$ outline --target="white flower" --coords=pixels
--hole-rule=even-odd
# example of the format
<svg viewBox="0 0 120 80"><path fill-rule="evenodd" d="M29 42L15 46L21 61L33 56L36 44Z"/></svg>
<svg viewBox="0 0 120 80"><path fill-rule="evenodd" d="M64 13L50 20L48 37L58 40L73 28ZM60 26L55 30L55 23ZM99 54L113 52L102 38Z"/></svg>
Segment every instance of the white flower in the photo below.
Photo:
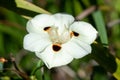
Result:
<svg viewBox="0 0 120 80"><path fill-rule="evenodd" d="M88 54L91 53L91 48L90 44L95 40L97 36L97 32L93 27L91 24L81 21L74 21L74 18L70 15L66 14L62 14L58 13L57 14L51 15L45 14L41 14L36 16L32 19L28 21L27 26L27 30L29 33L24 38L24 47L25 49L30 51L35 52L35 53L39 58L43 60L43 61L47 66L49 69L53 67L56 67L68 64L69 63L75 58L77 59L83 57Z"/></svg>

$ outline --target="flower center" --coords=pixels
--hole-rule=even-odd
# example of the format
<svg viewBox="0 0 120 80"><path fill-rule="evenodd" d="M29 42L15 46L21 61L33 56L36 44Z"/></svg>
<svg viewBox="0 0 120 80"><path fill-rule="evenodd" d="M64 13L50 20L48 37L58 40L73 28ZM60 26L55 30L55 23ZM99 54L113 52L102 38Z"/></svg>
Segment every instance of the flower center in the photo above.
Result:
<svg viewBox="0 0 120 80"><path fill-rule="evenodd" d="M65 43L70 40L71 37L70 34L69 30L65 29L60 33L58 32L58 28L50 27L52 28L48 28L50 29L46 31L48 32L50 38L54 45L55 44L60 44L60 45L64 43Z"/></svg>
<svg viewBox="0 0 120 80"><path fill-rule="evenodd" d="M48 32L51 42L52 40L53 46L52 44L52 49L56 52L60 50L61 50L61 44L63 44L69 41L72 37L73 36L77 37L78 36L80 35L76 32L72 31L71 31L66 28L62 29L64 30L58 31L59 29L55 27L52 27L48 26L50 27L46 27L45 26L44 31Z"/></svg>

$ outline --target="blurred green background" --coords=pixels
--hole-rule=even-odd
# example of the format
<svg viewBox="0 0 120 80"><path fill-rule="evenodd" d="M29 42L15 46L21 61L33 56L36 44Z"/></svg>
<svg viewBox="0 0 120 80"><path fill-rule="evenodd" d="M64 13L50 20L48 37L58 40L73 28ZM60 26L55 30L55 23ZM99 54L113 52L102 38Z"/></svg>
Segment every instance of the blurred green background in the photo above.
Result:
<svg viewBox="0 0 120 80"><path fill-rule="evenodd" d="M119 61L120 55L120 4L120 0L0 0L0 80L120 80L120 59ZM52 13L50 14L59 13L65 13L73 15L76 19L85 21L90 23L98 30L99 34L98 33L97 43L93 43L92 46L93 50L91 54L82 58L83 59L79 59L72 61L69 65L62 67L49 70L45 67L41 61L35 56L35 54L30 52L23 49L23 39L26 34L27 34L26 27L26 22L28 21L28 17L31 18L38 14L42 14L40 13L47 13L45 14ZM27 6L26 3L30 3Z"/></svg>

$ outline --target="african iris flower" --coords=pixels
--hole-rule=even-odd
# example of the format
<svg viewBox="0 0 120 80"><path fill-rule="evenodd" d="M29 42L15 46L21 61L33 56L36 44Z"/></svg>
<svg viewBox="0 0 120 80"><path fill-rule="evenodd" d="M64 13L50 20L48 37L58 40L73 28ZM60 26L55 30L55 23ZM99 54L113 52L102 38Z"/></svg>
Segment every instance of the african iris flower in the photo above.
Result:
<svg viewBox="0 0 120 80"><path fill-rule="evenodd" d="M86 22L80 21L75 21L73 16L66 14L62 14L58 13L53 15L45 14L41 14L36 16L32 19L28 21L27 25L27 29L28 33L24 38L24 49L34 52L37 56L38 57L44 62L49 69L53 67L56 67L68 64L69 63L75 58L76 59L81 58L90 53L91 53L91 48L90 44L93 43L97 36L97 32L94 27L90 24Z"/></svg>

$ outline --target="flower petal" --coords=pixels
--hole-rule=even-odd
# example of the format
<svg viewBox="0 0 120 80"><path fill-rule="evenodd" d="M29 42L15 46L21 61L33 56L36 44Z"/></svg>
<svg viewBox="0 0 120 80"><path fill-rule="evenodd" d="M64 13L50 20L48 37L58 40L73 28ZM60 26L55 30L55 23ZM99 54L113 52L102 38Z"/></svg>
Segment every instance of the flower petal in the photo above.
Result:
<svg viewBox="0 0 120 80"><path fill-rule="evenodd" d="M70 40L78 45L88 53L91 53L91 49L92 51L90 44L88 44L84 42L83 42L78 39L72 38L74 39Z"/></svg>
<svg viewBox="0 0 120 80"><path fill-rule="evenodd" d="M78 22L74 22L71 26L70 29L75 32L79 33L79 36L75 38L77 38L82 41L87 43L90 44L95 40L97 36L97 32L94 27L90 24L85 22L79 21Z"/></svg>
<svg viewBox="0 0 120 80"><path fill-rule="evenodd" d="M24 43L23 41L24 46L23 44L24 48L24 49L29 50L34 52L35 51L40 52L44 50L47 46L51 44L51 40L50 42L49 38L47 34L45 35L44 33L44 36L41 32L41 34L31 33L29 34L27 34L24 38Z"/></svg>
<svg viewBox="0 0 120 80"><path fill-rule="evenodd" d="M58 26L58 34L61 34L66 28L70 28L69 27L74 21L74 17L70 15L66 14L62 14L58 13L56 14L53 15L53 16L55 20L54 19L55 23L54 24L57 28Z"/></svg>
<svg viewBox="0 0 120 80"><path fill-rule="evenodd" d="M61 24L63 26L70 27L67 25L71 25L73 23L74 19L75 18L71 15L65 14L56 13L58 14L54 14L53 17L54 17L56 22L55 23L56 26L61 27Z"/></svg>
<svg viewBox="0 0 120 80"><path fill-rule="evenodd" d="M49 69L52 68L53 59L53 55L54 55L51 50L50 46L49 46L42 52L35 52L36 56L40 58L45 64Z"/></svg>
<svg viewBox="0 0 120 80"><path fill-rule="evenodd" d="M65 65L69 63L73 60L73 57L70 55L69 55L67 51L63 48L61 51L62 52L57 53L53 53L55 54L53 60L54 60L53 65L54 66L56 67Z"/></svg>
<svg viewBox="0 0 120 80"><path fill-rule="evenodd" d="M30 34L30 32L37 33L44 32L44 28L50 26L52 26L54 23L55 22L52 16L52 15L45 14L41 14L36 16L35 17L27 22L27 30Z"/></svg>
<svg viewBox="0 0 120 80"><path fill-rule="evenodd" d="M69 63L73 60L73 57L71 55L67 54L66 50L63 48L58 52L54 52L52 48L52 45L48 46L50 47L47 47L45 51L41 53L36 52L36 55L43 60L43 61L47 66L49 69L53 67L56 67L68 64Z"/></svg>
<svg viewBox="0 0 120 80"><path fill-rule="evenodd" d="M64 44L63 43L63 47L68 53L69 54L75 58L77 58L75 59L81 58L90 53L91 51L91 46L90 45L85 43L81 41L76 39L72 39L72 40Z"/></svg>

